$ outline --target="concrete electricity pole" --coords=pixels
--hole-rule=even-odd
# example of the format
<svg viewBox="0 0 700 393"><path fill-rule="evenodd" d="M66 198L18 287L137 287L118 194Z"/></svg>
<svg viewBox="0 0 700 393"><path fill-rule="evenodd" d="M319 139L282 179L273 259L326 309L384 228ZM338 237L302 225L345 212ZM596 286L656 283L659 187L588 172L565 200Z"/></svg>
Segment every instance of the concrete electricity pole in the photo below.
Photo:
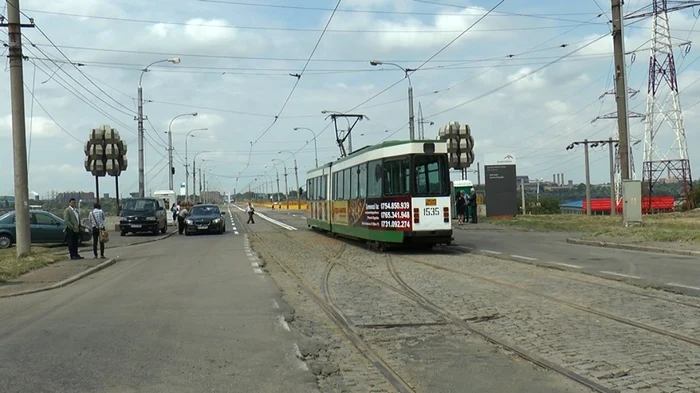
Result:
<svg viewBox="0 0 700 393"><path fill-rule="evenodd" d="M524 215L526 214L525 197L525 192L524 179L521 179L521 198L522 210L522 214Z"/></svg>
<svg viewBox="0 0 700 393"><path fill-rule="evenodd" d="M28 176L24 99L23 62L21 34L21 27L34 27L33 20L30 19L30 24L20 24L20 10L19 0L7 0L7 23L0 24L3 27L8 27L8 40L12 117L13 153L16 240L16 253L18 257L27 256L31 251L31 240L29 211Z"/></svg>
<svg viewBox="0 0 700 393"><path fill-rule="evenodd" d="M608 141L609 145L609 154L610 176L610 190L611 208L610 212L611 216L616 215L616 208L617 202L615 192L615 171L614 154L613 139L610 137Z"/></svg>
<svg viewBox="0 0 700 393"><path fill-rule="evenodd" d="M173 152L172 133L172 129L171 131L172 124L177 118L185 116L191 116L195 117L198 115L196 111L195 113L189 113L181 114L176 116L170 121L167 132L169 140L168 141L168 149L169 171L169 190L174 190L174 171L175 169L173 165Z"/></svg>
<svg viewBox="0 0 700 393"><path fill-rule="evenodd" d="M589 145L592 147L596 147L600 145L604 146L606 143L610 143L609 152L611 184L611 215L613 215L616 208L616 203L614 181L614 173L615 169L614 164L614 150L612 146L613 143L618 143L618 141L611 138L605 140L590 140L586 139L582 141L577 141L572 143L566 147L566 151L571 150L578 145L583 144L585 148L584 152L585 164L586 190L586 203L587 215L591 215L591 204L590 181L589 154Z"/></svg>
<svg viewBox="0 0 700 393"><path fill-rule="evenodd" d="M629 154L630 150L629 141L627 93L626 67L624 43L622 0L612 0L612 32L614 48L615 77L616 85L616 94L617 110L620 165L621 180L626 180L630 179L630 167Z"/></svg>
<svg viewBox="0 0 700 393"><path fill-rule="evenodd" d="M165 62L169 62L173 64L180 64L180 58L173 58L171 59L159 60L150 64L143 69L139 79L138 92L138 113L136 118L138 126L138 166L139 196L144 198L145 194L144 150L144 131L143 122L146 118L143 114L143 99L142 80L144 75L152 65Z"/></svg>

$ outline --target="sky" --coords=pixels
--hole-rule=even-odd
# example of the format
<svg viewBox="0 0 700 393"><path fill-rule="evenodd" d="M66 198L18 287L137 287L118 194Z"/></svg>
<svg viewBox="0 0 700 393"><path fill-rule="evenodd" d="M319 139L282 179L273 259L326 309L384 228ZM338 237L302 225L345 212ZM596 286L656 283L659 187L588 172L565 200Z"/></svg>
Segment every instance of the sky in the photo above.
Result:
<svg viewBox="0 0 700 393"><path fill-rule="evenodd" d="M440 127L452 121L469 124L475 141L475 155L482 168L486 154L510 154L516 157L518 174L550 181L556 172L577 183L584 181L583 149L564 150L572 141L615 137L616 121L595 118L616 112L614 95L602 95L613 87L610 1L506 0L485 16L500 0L467 1L445 0L342 0L334 14L337 0L147 0L20 0L24 20L32 17L37 27L23 29L25 98L30 190L43 196L50 191L94 191L94 178L85 170L83 145L91 129L105 124L117 129L128 145L128 168L120 178L120 194L138 191L137 88L143 70L149 63L179 57L180 64L156 63L143 75L146 193L168 188L167 133L171 121L176 186L185 180L185 160L205 170L211 189L230 192L242 190L257 179L270 182L287 167L290 189L294 189L294 159L303 186L306 172L315 166L314 134L320 163L337 159L339 152L332 123L321 111L351 112L367 116L352 131L354 149L386 140L408 138L408 82L399 68L388 65L373 67L368 62L373 59L419 69L411 74L417 120L421 107L426 138L435 139ZM691 9L670 16L688 148L694 173L700 173L694 153L700 145L695 128L700 114L700 52L679 44L700 38L700 27ZM652 19L629 20L625 32L629 88L641 91L629 98L629 110L645 114ZM6 58L0 97L7 97L0 109L0 195L13 195L13 168L9 70ZM608 147L591 149L591 179L595 184L609 181ZM667 150L675 138L670 127L662 127L656 137L660 148ZM630 120L632 140L643 140L644 121L636 117ZM626 0L626 14L649 5L649 0ZM114 180L108 177L100 179L100 192L114 194ZM638 177L643 156L643 143L638 143L633 151ZM7 42L5 27L0 40Z"/></svg>

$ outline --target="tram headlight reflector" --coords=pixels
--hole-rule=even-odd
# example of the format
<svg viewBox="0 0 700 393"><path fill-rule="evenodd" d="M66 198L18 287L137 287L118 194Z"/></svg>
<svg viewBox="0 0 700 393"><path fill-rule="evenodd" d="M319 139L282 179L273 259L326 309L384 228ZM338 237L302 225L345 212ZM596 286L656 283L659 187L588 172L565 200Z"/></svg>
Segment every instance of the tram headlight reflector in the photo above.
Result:
<svg viewBox="0 0 700 393"><path fill-rule="evenodd" d="M419 224L420 222L420 209L418 208L414 208L413 211L413 216L414 224Z"/></svg>
<svg viewBox="0 0 700 393"><path fill-rule="evenodd" d="M448 207L444 207L443 210L443 218L445 223L451 222L450 221L449 213L449 209Z"/></svg>

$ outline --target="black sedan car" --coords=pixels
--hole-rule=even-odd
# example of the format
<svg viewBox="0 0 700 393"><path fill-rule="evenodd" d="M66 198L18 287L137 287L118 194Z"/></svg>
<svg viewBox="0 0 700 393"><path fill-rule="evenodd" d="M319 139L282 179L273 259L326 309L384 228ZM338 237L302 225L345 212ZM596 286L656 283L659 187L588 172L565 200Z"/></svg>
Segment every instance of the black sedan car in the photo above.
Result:
<svg viewBox="0 0 700 393"><path fill-rule="evenodd" d="M185 221L185 234L190 235L198 233L216 233L221 234L225 232L225 221L223 217L226 213L221 211L217 205L211 204L203 204L192 207Z"/></svg>

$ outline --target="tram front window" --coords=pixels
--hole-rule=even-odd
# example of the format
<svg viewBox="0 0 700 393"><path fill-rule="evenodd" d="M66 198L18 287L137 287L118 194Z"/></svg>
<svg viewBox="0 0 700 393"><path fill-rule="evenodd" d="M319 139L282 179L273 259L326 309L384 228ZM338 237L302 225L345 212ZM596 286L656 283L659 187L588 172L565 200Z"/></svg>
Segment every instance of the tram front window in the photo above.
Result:
<svg viewBox="0 0 700 393"><path fill-rule="evenodd" d="M418 155L414 157L414 189L416 195L440 195L446 193L447 189L444 177L445 165L446 167L445 157L440 155Z"/></svg>

